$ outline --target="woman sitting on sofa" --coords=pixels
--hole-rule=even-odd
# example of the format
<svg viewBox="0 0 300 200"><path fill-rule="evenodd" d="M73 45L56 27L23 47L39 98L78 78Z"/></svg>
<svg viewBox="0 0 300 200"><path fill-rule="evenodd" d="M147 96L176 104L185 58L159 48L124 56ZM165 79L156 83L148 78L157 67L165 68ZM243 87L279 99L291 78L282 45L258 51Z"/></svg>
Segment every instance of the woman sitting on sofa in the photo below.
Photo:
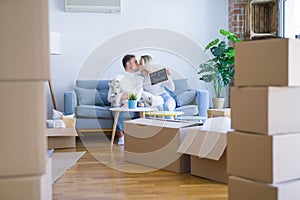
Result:
<svg viewBox="0 0 300 200"><path fill-rule="evenodd" d="M171 77L171 73L167 68L168 81L167 81L153 85L151 85L151 81L150 78L149 73L159 70L158 68L153 65L152 57L148 55L142 55L139 61L140 70L144 76L144 81L143 86L146 96L150 93L150 94L154 95L153 99L157 99L157 97L161 99L162 99L162 103L161 107L163 107L163 110L168 111L172 111L174 110L176 106L176 102L175 101L169 94L165 89L166 86L170 91L174 91L175 89L174 83Z"/></svg>

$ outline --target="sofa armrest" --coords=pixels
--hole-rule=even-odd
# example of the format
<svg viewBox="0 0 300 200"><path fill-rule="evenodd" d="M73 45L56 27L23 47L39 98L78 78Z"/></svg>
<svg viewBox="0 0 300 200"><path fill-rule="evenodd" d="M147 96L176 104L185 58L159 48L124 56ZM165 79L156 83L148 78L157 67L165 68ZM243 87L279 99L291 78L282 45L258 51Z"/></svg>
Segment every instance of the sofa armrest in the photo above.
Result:
<svg viewBox="0 0 300 200"><path fill-rule="evenodd" d="M206 116L207 118L207 111L209 107L209 92L206 90L195 90L196 92L196 103L198 107L198 115L201 116Z"/></svg>
<svg viewBox="0 0 300 200"><path fill-rule="evenodd" d="M77 102L76 93L73 91L68 91L64 93L64 114L67 115L74 114L75 108L77 106Z"/></svg>

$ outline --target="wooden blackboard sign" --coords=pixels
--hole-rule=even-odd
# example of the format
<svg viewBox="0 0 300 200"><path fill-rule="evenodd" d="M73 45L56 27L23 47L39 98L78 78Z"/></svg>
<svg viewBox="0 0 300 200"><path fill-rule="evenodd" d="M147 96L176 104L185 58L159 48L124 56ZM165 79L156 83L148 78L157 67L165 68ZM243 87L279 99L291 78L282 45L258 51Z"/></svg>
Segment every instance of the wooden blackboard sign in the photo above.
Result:
<svg viewBox="0 0 300 200"><path fill-rule="evenodd" d="M167 71L166 73L166 68L159 70L151 73L149 74L151 83L151 85L154 85L168 80Z"/></svg>

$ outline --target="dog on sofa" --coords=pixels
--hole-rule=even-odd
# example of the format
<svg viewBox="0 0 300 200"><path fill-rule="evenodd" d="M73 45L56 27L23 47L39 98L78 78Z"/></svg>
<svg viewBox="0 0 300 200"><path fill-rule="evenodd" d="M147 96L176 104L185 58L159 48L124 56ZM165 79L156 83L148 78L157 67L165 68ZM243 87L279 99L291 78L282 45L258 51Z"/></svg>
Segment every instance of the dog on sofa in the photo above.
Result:
<svg viewBox="0 0 300 200"><path fill-rule="evenodd" d="M109 81L109 85L111 93L110 94L109 99L112 104L112 106L119 106L120 104L121 98L124 93L120 83L123 76L119 75Z"/></svg>

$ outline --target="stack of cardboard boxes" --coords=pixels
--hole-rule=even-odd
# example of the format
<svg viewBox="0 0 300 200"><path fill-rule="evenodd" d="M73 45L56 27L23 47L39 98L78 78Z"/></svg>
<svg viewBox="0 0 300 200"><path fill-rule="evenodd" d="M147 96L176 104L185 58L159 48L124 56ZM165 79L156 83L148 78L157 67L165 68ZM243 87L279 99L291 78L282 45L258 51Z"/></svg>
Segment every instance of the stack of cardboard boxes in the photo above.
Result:
<svg viewBox="0 0 300 200"><path fill-rule="evenodd" d="M1 159L0 170L0 199L18 199L27 200L52 199L51 188L51 175L49 176L51 169L51 163L48 159L46 153L45 120L46 115L45 98L45 81L49 79L50 75L49 70L48 17L48 1L31 0L23 1L13 1L5 0L0 2L0 23L1 27L0 44L0 109L1 113L0 118L0 155Z"/></svg>
<svg viewBox="0 0 300 200"><path fill-rule="evenodd" d="M300 105L300 40L290 39L270 39L268 40L261 40L244 42L236 44L236 57L235 66L236 72L235 87L231 89L231 105L232 127L236 131L228 133L228 139L227 160L228 173L232 175L229 179L229 200L296 200L300 199L300 125L299 117Z"/></svg>

